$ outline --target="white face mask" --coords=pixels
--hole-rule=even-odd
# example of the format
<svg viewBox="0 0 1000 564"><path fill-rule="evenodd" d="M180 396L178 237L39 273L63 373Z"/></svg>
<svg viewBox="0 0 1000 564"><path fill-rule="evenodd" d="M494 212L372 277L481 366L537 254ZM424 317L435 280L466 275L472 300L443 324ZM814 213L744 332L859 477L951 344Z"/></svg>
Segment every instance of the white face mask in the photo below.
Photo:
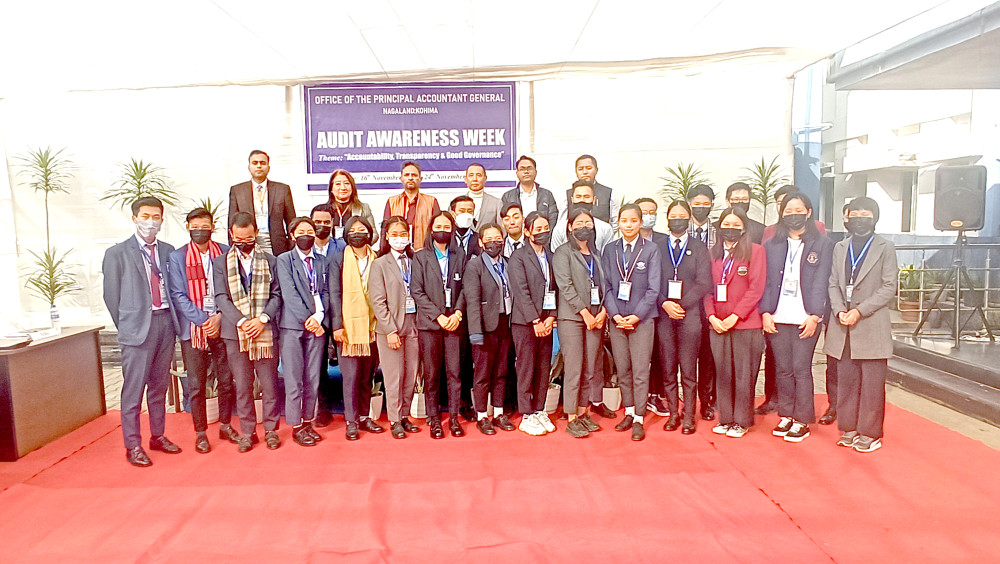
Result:
<svg viewBox="0 0 1000 564"><path fill-rule="evenodd" d="M656 223L657 217L655 213L651 214L642 214L642 228L647 229L653 229Z"/></svg>
<svg viewBox="0 0 1000 564"><path fill-rule="evenodd" d="M409 237L388 237L387 240L390 247L394 250L398 252L402 252L409 244Z"/></svg>
<svg viewBox="0 0 1000 564"><path fill-rule="evenodd" d="M459 213L455 218L456 224L459 228L466 229L470 228L472 225L474 220L474 216L469 213Z"/></svg>
<svg viewBox="0 0 1000 564"><path fill-rule="evenodd" d="M136 225L137 233L144 239L150 239L155 237L158 233L162 224L162 220L155 220L150 219L146 220L140 220L136 221Z"/></svg>

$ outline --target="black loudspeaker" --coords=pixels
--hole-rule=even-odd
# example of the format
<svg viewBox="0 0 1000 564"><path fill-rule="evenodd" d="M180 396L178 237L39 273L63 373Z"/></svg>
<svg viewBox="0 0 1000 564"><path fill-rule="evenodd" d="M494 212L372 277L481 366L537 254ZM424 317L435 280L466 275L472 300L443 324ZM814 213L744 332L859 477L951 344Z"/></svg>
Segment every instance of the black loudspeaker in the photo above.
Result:
<svg viewBox="0 0 1000 564"><path fill-rule="evenodd" d="M934 229L945 231L975 231L984 228L985 211L986 167L977 165L975 166L942 166L937 169L935 176Z"/></svg>

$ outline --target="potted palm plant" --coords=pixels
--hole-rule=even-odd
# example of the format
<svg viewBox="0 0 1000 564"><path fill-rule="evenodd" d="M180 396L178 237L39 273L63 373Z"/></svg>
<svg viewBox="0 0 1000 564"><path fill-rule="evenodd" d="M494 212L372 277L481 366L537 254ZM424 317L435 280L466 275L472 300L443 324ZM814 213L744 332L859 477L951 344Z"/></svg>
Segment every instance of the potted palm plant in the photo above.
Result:
<svg viewBox="0 0 1000 564"><path fill-rule="evenodd" d="M415 418L422 419L427 418L426 405L426 395L424 392L424 378L422 374L418 374L417 380L415 385L415 389L411 404L410 415Z"/></svg>
<svg viewBox="0 0 1000 564"><path fill-rule="evenodd" d="M101 196L101 200L116 203L123 209L137 199L150 196L158 198L165 204L176 205L177 201L177 193L167 185L169 180L160 166L131 157L130 161L119 165L119 174L114 183L115 187L108 190Z"/></svg>
<svg viewBox="0 0 1000 564"><path fill-rule="evenodd" d="M556 379L560 378L563 372L564 363L561 351L557 356L549 375L549 382L546 395L545 408L546 413L553 414L559 409L561 393L561 385L556 383Z"/></svg>
<svg viewBox="0 0 1000 564"><path fill-rule="evenodd" d="M381 390L382 383L379 381L373 381L373 384L371 393L370 410L369 415L372 420L378 420L381 416L383 408L384 396Z"/></svg>
<svg viewBox="0 0 1000 564"><path fill-rule="evenodd" d="M774 202L774 192L783 185L788 184L791 180L781 172L781 168L777 161L779 157L775 156L768 164L763 156L760 162L744 169L749 173L739 179L751 187L751 198L761 203L764 210L764 222L767 222L769 204Z"/></svg>
<svg viewBox="0 0 1000 564"><path fill-rule="evenodd" d="M614 412L621 407L622 397L617 375L612 356L606 348L602 348L602 353L598 359L598 369L602 369L604 377L604 384L602 392L602 399L604 404Z"/></svg>
<svg viewBox="0 0 1000 564"><path fill-rule="evenodd" d="M921 271L912 264L905 264L899 267L898 276L898 309L901 315L902 321L919 321L921 305L920 301L921 275Z"/></svg>
<svg viewBox="0 0 1000 564"><path fill-rule="evenodd" d="M218 385L215 375L213 373L206 382L206 409L207 423L210 424L217 422L219 419L219 408Z"/></svg>
<svg viewBox="0 0 1000 564"><path fill-rule="evenodd" d="M673 167L665 167L668 176L660 177L664 182L661 194L667 201L682 200L687 201L689 190L695 186L709 183L709 179L706 173L692 163L688 164L682 162Z"/></svg>

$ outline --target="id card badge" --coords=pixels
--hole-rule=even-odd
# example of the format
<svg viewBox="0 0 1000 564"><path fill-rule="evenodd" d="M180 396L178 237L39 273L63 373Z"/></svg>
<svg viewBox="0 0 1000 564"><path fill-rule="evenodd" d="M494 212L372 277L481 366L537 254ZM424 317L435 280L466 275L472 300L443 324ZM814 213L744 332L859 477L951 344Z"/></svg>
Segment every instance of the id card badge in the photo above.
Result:
<svg viewBox="0 0 1000 564"><path fill-rule="evenodd" d="M727 302L727 291L728 287L724 284L716 284L716 296L715 301L720 303Z"/></svg>
<svg viewBox="0 0 1000 564"><path fill-rule="evenodd" d="M344 227L340 226L336 226L334 229L334 237L335 239L339 239L343 237L344 231Z"/></svg>
<svg viewBox="0 0 1000 564"><path fill-rule="evenodd" d="M848 302L852 302L853 286L853 284L848 284L845 288L845 300Z"/></svg>
<svg viewBox="0 0 1000 564"><path fill-rule="evenodd" d="M216 311L215 300L213 295L205 295L203 299L203 310L209 313L213 313Z"/></svg>
<svg viewBox="0 0 1000 564"><path fill-rule="evenodd" d="M597 286L592 286L591 291L591 296L590 305L595 306L600 305L600 299L599 290Z"/></svg>
<svg viewBox="0 0 1000 564"><path fill-rule="evenodd" d="M556 310L556 296L554 291L546 291L543 297L543 303L542 310Z"/></svg>
<svg viewBox="0 0 1000 564"><path fill-rule="evenodd" d="M667 290L667 299L678 300L682 299L682 286L683 282L679 280L668 280L667 282L668 286Z"/></svg>
<svg viewBox="0 0 1000 564"><path fill-rule="evenodd" d="M624 301L629 301L631 292L631 282L620 281L618 287L617 299Z"/></svg>
<svg viewBox="0 0 1000 564"><path fill-rule="evenodd" d="M798 281L793 279L783 280L781 294L787 296L796 296L798 292Z"/></svg>
<svg viewBox="0 0 1000 564"><path fill-rule="evenodd" d="M405 301L405 313L412 314L416 313L416 308L414 299L408 294Z"/></svg>
<svg viewBox="0 0 1000 564"><path fill-rule="evenodd" d="M447 308L452 308L452 288L444 288L445 306Z"/></svg>

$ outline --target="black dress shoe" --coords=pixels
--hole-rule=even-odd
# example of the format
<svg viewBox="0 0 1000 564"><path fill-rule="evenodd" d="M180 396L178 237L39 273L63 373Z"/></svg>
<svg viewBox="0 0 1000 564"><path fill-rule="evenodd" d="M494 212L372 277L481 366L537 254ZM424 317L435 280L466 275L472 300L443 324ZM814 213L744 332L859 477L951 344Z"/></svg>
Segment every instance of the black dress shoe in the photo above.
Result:
<svg viewBox="0 0 1000 564"><path fill-rule="evenodd" d="M314 421L314 426L318 428L323 428L327 427L331 424L332 420L332 414L324 410L320 410L316 417Z"/></svg>
<svg viewBox="0 0 1000 564"><path fill-rule="evenodd" d="M632 428L634 419L631 415L627 415L616 425L615 430L619 432L624 432Z"/></svg>
<svg viewBox="0 0 1000 564"><path fill-rule="evenodd" d="M251 444L255 445L260 443L260 441L259 437L256 432L255 432L250 435L249 435L251 442Z"/></svg>
<svg viewBox="0 0 1000 564"><path fill-rule="evenodd" d="M713 406L709 405L701 409L701 415L702 419L707 421L711 421L715 419L715 411Z"/></svg>
<svg viewBox="0 0 1000 564"><path fill-rule="evenodd" d="M674 414L668 419L664 426L664 431L673 431L677 430L680 426L681 421L678 415Z"/></svg>
<svg viewBox="0 0 1000 564"><path fill-rule="evenodd" d="M244 436L239 440L238 445L238 453L244 453L249 452L253 447L253 443L250 437Z"/></svg>
<svg viewBox="0 0 1000 564"><path fill-rule="evenodd" d="M495 435L496 432L491 423L490 418L486 417L478 421L476 425L480 432L486 435Z"/></svg>
<svg viewBox="0 0 1000 564"><path fill-rule="evenodd" d="M211 448L210 444L205 433L197 433L196 438L195 444L195 448L196 452L201 453L206 453L210 452Z"/></svg>
<svg viewBox="0 0 1000 564"><path fill-rule="evenodd" d="M316 442L308 431L306 425L302 425L297 428L293 428L292 438L295 443L307 447L316 446Z"/></svg>
<svg viewBox="0 0 1000 564"><path fill-rule="evenodd" d="M239 444L241 437L235 429L228 425L220 427L219 433L219 438L227 441L234 444Z"/></svg>
<svg viewBox="0 0 1000 564"><path fill-rule="evenodd" d="M433 439L439 439L444 438L444 433L443 428L441 423L439 419L435 419L430 421L430 434Z"/></svg>
<svg viewBox="0 0 1000 564"><path fill-rule="evenodd" d="M148 467L152 465L152 461L140 445L131 449L126 449L126 459L131 465L139 467Z"/></svg>
<svg viewBox="0 0 1000 564"><path fill-rule="evenodd" d="M823 415L819 418L818 423L822 425L830 425L835 422L837 418L837 412L833 407L829 407Z"/></svg>
<svg viewBox="0 0 1000 564"><path fill-rule="evenodd" d="M460 409L460 415L465 418L467 422L473 423L477 422L477 414L475 410L468 406L467 406Z"/></svg>
<svg viewBox="0 0 1000 564"><path fill-rule="evenodd" d="M638 422L633 422L632 427L631 440L636 441L640 441L644 440L645 436L645 432L643 424Z"/></svg>
<svg viewBox="0 0 1000 564"><path fill-rule="evenodd" d="M385 432L385 428L376 423L372 418L366 418L362 420L359 426L364 431L372 433L381 433Z"/></svg>
<svg viewBox="0 0 1000 564"><path fill-rule="evenodd" d="M422 431L419 427L410 421L406 416L401 419L401 423L404 429L408 433L416 433Z"/></svg>
<svg viewBox="0 0 1000 564"><path fill-rule="evenodd" d="M317 443L323 440L323 437L317 432L313 429L312 424L308 422L304 424L305 431L312 437L313 441Z"/></svg>
<svg viewBox="0 0 1000 564"><path fill-rule="evenodd" d="M508 416L504 413L497 417L493 418L491 424L495 427L497 427L505 431L514 431L516 428L509 420Z"/></svg>
<svg viewBox="0 0 1000 564"><path fill-rule="evenodd" d="M182 449L164 436L160 436L158 437L151 437L149 443L149 448L152 450L161 451L166 453L175 454L182 452Z"/></svg>
<svg viewBox="0 0 1000 564"><path fill-rule="evenodd" d="M406 433L402 423L401 422L397 422L392 424L391 429L391 433L394 439L406 439Z"/></svg>
<svg viewBox="0 0 1000 564"><path fill-rule="evenodd" d="M453 437L461 437L465 435L465 434L458 416L450 417L450 432Z"/></svg>
<svg viewBox="0 0 1000 564"><path fill-rule="evenodd" d="M360 436L358 426L358 424L354 422L348 422L346 426L346 440L351 441L358 440Z"/></svg>
<svg viewBox="0 0 1000 564"><path fill-rule="evenodd" d="M772 413L777 410L776 402L772 400L764 400L766 401L756 408L755 407L754 413L757 415L764 415Z"/></svg>
<svg viewBox="0 0 1000 564"><path fill-rule="evenodd" d="M616 413L609 408L603 403L598 404L592 404L590 407L590 411L601 416L605 418L616 418Z"/></svg>
<svg viewBox="0 0 1000 564"><path fill-rule="evenodd" d="M273 450L277 449L281 446L281 442L278 436L276 431L267 431L265 435L265 442L268 449ZM256 434L253 435L256 437Z"/></svg>
<svg viewBox="0 0 1000 564"><path fill-rule="evenodd" d="M688 421L684 423L681 430L682 434L687 435L694 434L696 431L696 422L692 420L693 421Z"/></svg>

